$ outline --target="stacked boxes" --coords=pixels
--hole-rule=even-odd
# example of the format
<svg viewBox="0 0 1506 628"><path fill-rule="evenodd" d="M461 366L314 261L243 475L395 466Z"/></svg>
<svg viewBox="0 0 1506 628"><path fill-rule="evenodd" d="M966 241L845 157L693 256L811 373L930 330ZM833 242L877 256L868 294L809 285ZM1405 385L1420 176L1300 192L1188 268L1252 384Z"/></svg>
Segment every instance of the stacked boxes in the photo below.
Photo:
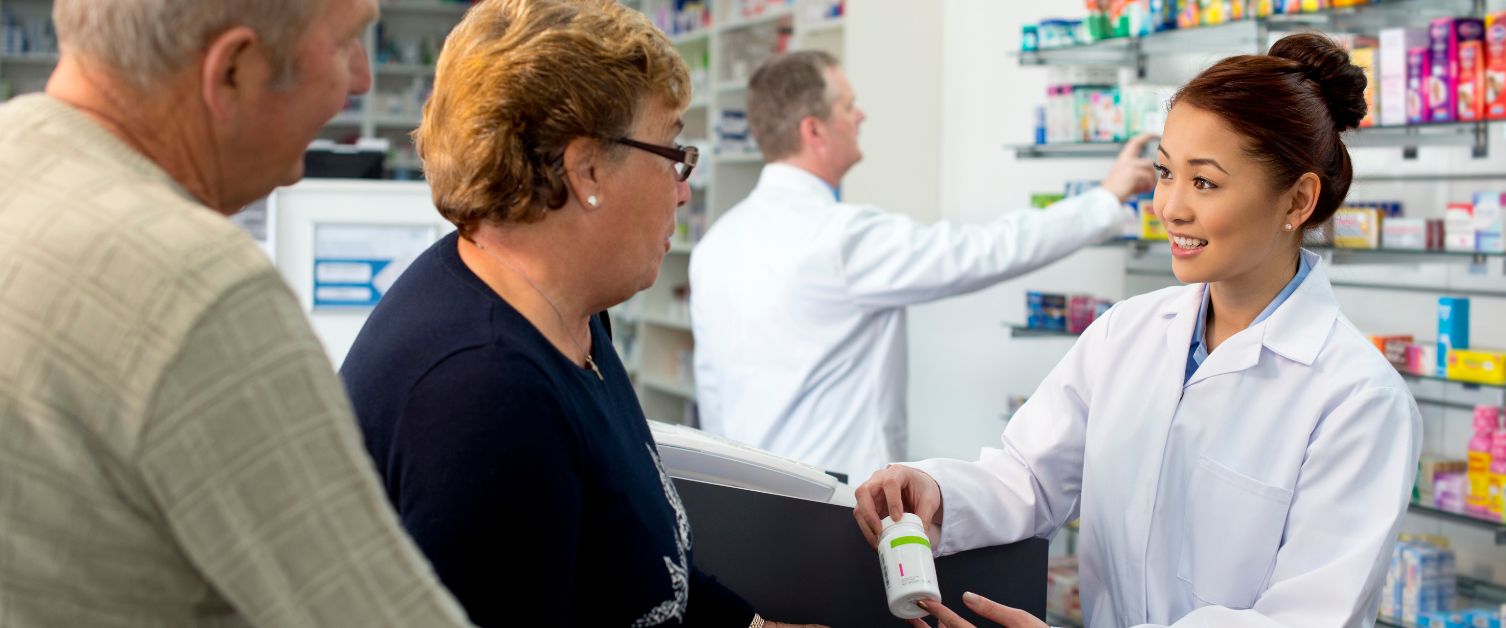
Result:
<svg viewBox="0 0 1506 628"><path fill-rule="evenodd" d="M1455 558L1445 539L1404 537L1396 546L1382 590L1380 615L1401 618L1410 625L1419 617L1448 611L1456 594Z"/></svg>
<svg viewBox="0 0 1506 628"><path fill-rule="evenodd" d="M1486 77L1485 83L1486 117L1493 120L1506 119L1506 13L1494 13L1486 17L1485 26Z"/></svg>

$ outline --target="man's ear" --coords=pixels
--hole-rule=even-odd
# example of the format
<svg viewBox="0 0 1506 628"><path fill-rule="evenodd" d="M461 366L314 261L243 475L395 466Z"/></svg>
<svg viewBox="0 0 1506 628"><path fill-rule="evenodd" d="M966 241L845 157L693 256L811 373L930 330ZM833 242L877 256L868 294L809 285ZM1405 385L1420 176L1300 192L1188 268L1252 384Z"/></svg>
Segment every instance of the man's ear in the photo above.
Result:
<svg viewBox="0 0 1506 628"><path fill-rule="evenodd" d="M238 26L224 31L214 38L204 50L201 71L202 97L212 116L221 121L231 119L249 105L253 97L269 89L274 74L264 50L261 40L250 27Z"/></svg>
<svg viewBox="0 0 1506 628"><path fill-rule="evenodd" d="M813 147L818 147L824 145L825 141L825 127L821 120L813 116L807 116L800 121L799 128L802 146Z"/></svg>

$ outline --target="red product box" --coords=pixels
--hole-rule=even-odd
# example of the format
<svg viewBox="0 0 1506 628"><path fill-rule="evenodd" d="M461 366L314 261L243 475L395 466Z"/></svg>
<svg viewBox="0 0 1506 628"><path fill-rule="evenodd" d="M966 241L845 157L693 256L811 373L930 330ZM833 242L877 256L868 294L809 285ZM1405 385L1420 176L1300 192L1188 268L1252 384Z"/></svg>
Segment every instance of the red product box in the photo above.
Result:
<svg viewBox="0 0 1506 628"><path fill-rule="evenodd" d="M1506 119L1506 12L1487 15L1485 22L1485 48L1486 70L1485 86L1486 116L1490 119Z"/></svg>
<svg viewBox="0 0 1506 628"><path fill-rule="evenodd" d="M1431 250L1440 251L1445 249L1445 234L1444 221L1441 219L1426 219L1426 246L1427 250Z"/></svg>
<svg viewBox="0 0 1506 628"><path fill-rule="evenodd" d="M1098 299L1089 295L1074 295L1069 298L1067 321L1067 333L1082 334L1094 320L1096 314Z"/></svg>
<svg viewBox="0 0 1506 628"><path fill-rule="evenodd" d="M1485 37L1485 29L1481 20L1459 20L1457 27L1458 40L1457 75L1457 89L1456 93L1458 119L1462 121L1477 121L1486 119L1486 107L1485 70L1486 66Z"/></svg>

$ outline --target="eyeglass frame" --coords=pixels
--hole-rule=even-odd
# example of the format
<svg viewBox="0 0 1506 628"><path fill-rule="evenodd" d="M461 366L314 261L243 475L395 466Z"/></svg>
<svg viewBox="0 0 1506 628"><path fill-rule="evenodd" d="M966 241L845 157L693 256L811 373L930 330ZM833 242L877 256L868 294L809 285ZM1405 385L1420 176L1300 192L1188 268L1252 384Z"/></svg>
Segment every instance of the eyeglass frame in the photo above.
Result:
<svg viewBox="0 0 1506 628"><path fill-rule="evenodd" d="M679 183L687 181L699 160L699 151L698 147L681 145L665 146L642 142L625 137L611 138L613 142L655 154L686 166L686 170L682 173L677 173Z"/></svg>

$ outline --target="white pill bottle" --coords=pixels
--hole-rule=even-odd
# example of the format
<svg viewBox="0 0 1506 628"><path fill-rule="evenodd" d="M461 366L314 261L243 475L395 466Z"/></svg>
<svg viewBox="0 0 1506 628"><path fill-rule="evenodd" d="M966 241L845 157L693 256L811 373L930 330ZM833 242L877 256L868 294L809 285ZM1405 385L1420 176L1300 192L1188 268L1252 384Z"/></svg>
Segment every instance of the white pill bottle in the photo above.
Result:
<svg viewBox="0 0 1506 628"><path fill-rule="evenodd" d="M921 599L942 600L930 543L921 519L913 513L905 513L898 522L885 516L878 545L878 549L888 606L892 614L902 619L918 618L929 614L916 603Z"/></svg>

